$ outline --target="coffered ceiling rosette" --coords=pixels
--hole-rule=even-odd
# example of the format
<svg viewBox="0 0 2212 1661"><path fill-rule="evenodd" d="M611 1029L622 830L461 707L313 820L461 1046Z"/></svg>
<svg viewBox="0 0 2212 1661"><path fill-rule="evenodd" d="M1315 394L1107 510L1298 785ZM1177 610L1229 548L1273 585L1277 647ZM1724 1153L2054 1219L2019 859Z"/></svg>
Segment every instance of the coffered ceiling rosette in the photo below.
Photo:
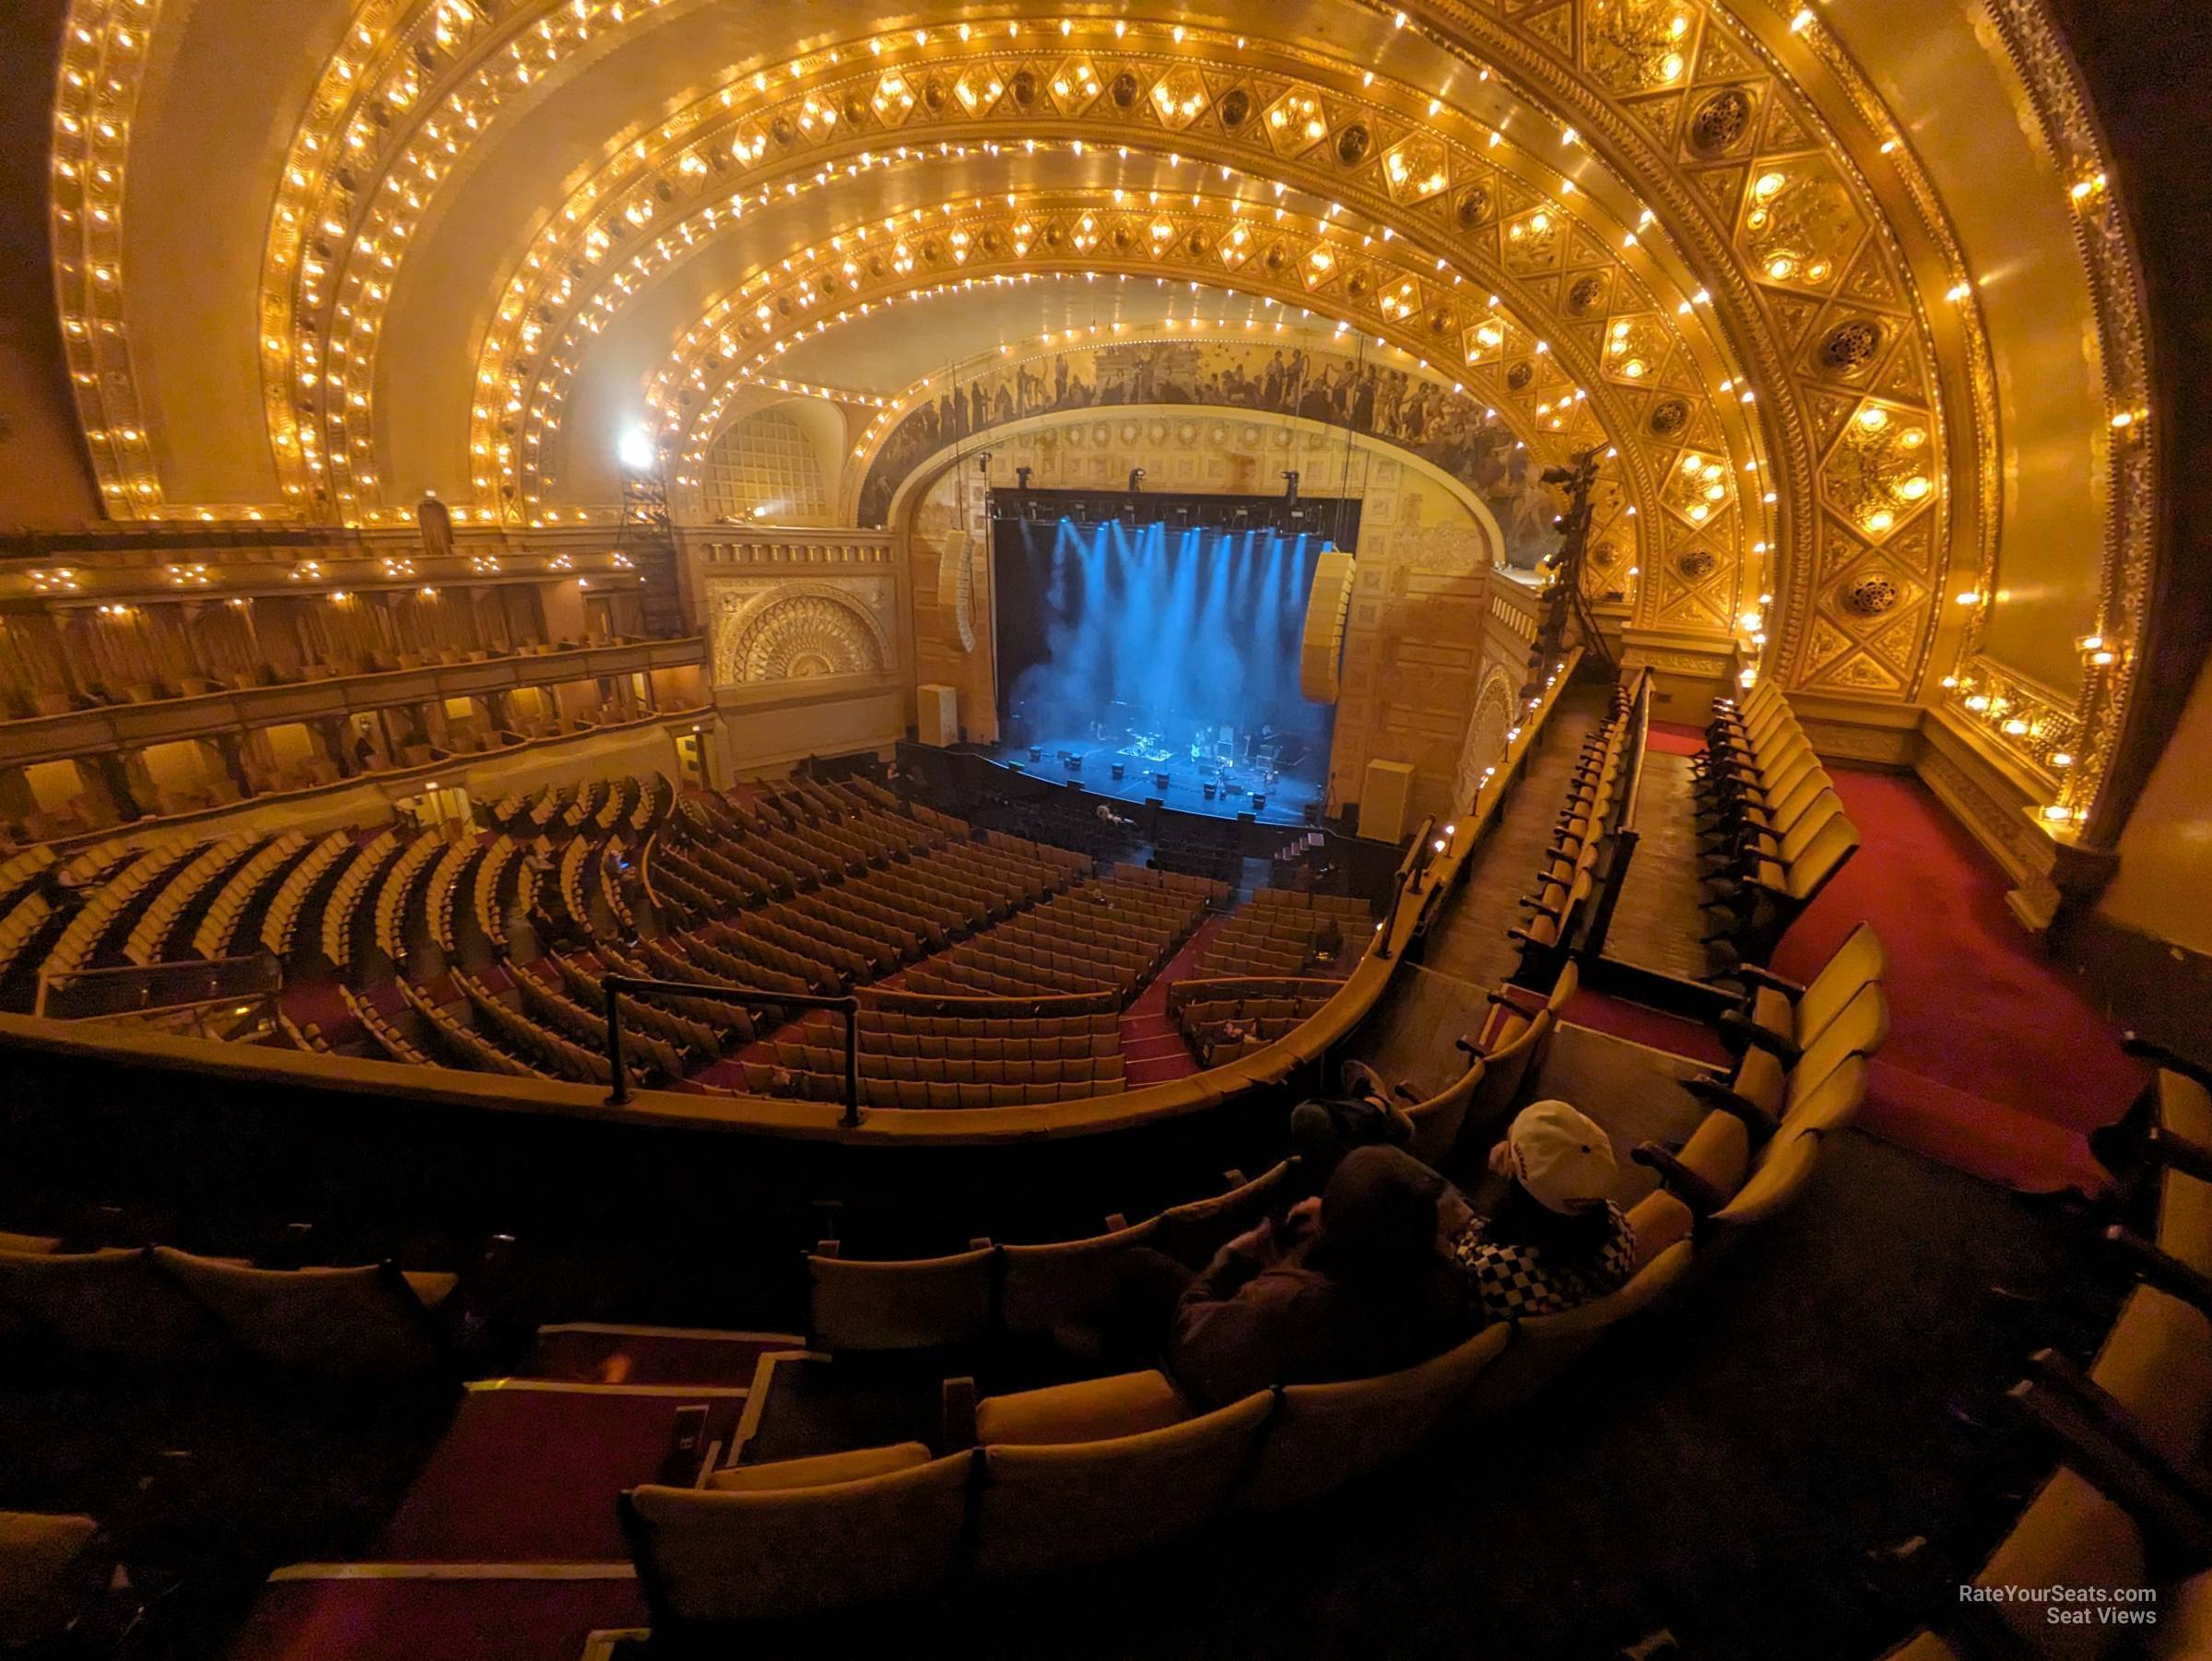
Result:
<svg viewBox="0 0 2212 1661"><path fill-rule="evenodd" d="M2122 701L2142 588L2142 460L2139 331L2128 331L2124 237L2074 234L2115 224L2093 143L2037 40L2030 0L1996 5L2006 61L1952 77L1959 97L2018 96L2044 124L2045 150L1999 161L2037 186L2020 234L2065 266L2094 337L2073 373L2102 377L2088 418L2060 416L2062 383L2006 436L2065 421L2003 494L1996 357L2050 336L2024 300L1978 284L1963 240L2002 233L1946 200L1887 98L1920 96L1880 0L1797 7L1766 0L1442 0L1399 8L1333 0L1142 16L1014 4L885 17L858 0L735 7L701 0L300 0L280 26L244 0L77 0L56 95L56 288L88 442L113 513L391 524L434 485L473 523L512 525L610 510L611 407L651 424L679 482L721 426L777 395L825 396L847 411L855 476L916 375L869 349L854 321L994 289L1149 282L1277 305L1286 322L1371 343L1483 401L1540 460L1597 444L1621 507L1608 546L1635 571L1630 622L1653 637L1739 642L1788 686L1854 698L1967 700L2009 658L2008 708L2037 704L2025 734L1993 721L1989 737L2046 772L2056 736L2088 780ZM2089 571L2017 585L2021 601L2115 645L2085 670L1987 607L1951 607L1954 591L2005 595L2006 512L2075 516L2102 538ZM206 125L223 52L271 64L278 138ZM996 332L948 342L950 359L1037 334L1037 312L1016 306ZM2100 480L2079 504L2059 494L2068 466ZM810 375L778 364L806 346Z"/></svg>

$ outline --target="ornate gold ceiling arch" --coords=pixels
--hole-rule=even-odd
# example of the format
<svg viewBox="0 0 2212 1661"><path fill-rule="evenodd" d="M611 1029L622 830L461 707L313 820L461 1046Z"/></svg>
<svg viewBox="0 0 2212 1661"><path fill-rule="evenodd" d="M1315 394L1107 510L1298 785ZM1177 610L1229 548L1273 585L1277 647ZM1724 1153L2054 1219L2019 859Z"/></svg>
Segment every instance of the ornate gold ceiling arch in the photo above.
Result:
<svg viewBox="0 0 2212 1661"><path fill-rule="evenodd" d="M842 314L853 319L945 290L1063 277L1108 285L1153 278L1181 286L1220 281L1217 251L1246 228L1243 218L1201 194L1201 206L1096 210L1086 194L1002 199L931 217L910 236L891 232L848 250L825 243L759 289L747 283L720 300L685 336L695 343L662 371L655 407L681 421L678 455L698 455L713 420L708 361L717 357L726 322L738 307L770 315L753 339L771 361L780 345L835 327L838 314L820 315L798 302L834 275ZM1551 345L1479 295L1453 310L1441 336L1454 345L1448 376L1499 410L1526 442L1557 454L1594 444L1615 450L1623 514L1669 551L1706 550L1691 566L1711 609L1705 629L1725 630L1743 536L1738 467L1718 448L1719 422L1677 395L1678 416L1653 427L1624 419L1616 396L1627 364L1618 359L1611 371L1577 344ZM1420 272L1389 264L1380 243L1362 249L1287 218L1248 237L1253 252L1240 264L1238 291L1351 325L1345 292L1356 280L1384 299L1420 280ZM1433 363L1435 309L1408 301L1404 307L1356 319L1359 329L1425 368ZM1693 454L1700 482L1697 500L1681 499L1678 527L1661 511L1682 493L1669 488ZM700 395L688 414L677 391L688 387Z"/></svg>
<svg viewBox="0 0 2212 1661"><path fill-rule="evenodd" d="M1793 685L1866 695L1914 696L1933 648L1947 571L1985 596L1995 591L1997 408L1987 343L1958 246L1912 145L1818 13L1788 0L1733 0L1734 9L1666 0L1563 0L1504 8L1424 0L1403 10L1365 6L1439 61L1576 125L1575 157L1649 202L1658 219L1643 239L1711 289L1719 350L1741 355L1774 447L1780 611L1769 667ZM699 9L690 0L530 0L492 9L465 0L365 0L298 129L270 217L274 276L264 295L288 291L298 331L264 327L272 443L291 432L293 501L312 493L309 445L323 457L356 406L346 370L377 330L362 300L402 269L405 243L440 187L504 112L524 107L626 32ZM1958 656L1941 700L1985 722L1992 741L2048 778L2057 745L2076 757L2064 801L2085 807L2124 701L2149 563L2151 471L2138 283L2095 132L2068 65L2035 0L1991 0L2001 46L2018 66L2077 208L2080 254L2094 291L2111 421L2102 615L2087 622L2084 691L2073 703L2006 675L1978 650L1987 602L1946 612ZM148 62L171 50L159 0L74 0L56 99L55 275L73 378L101 488L117 514L241 513L260 509L165 502L132 371L120 226L132 116ZM842 47L810 44L798 60L749 65L758 77L803 89L839 68ZM1161 52L1235 38L1131 18L1123 36ZM1074 42L1112 24L1021 7L1010 18L1025 44L1066 24ZM1922 476L1929 492L1876 532L1884 490ZM1919 460L1868 449L1867 431L1925 431ZM1134 119L1167 124L1182 102L1140 86ZM973 22L975 59L1006 15ZM1378 72L1405 58L1395 48L1377 54ZM329 320L308 357L315 312ZM1338 139L1324 100L1323 144Z"/></svg>
<svg viewBox="0 0 2212 1661"><path fill-rule="evenodd" d="M1069 57L1051 48L1030 67L959 58L942 67L924 58L856 70L758 104L722 88L620 152L551 213L509 282L479 361L482 414L471 446L479 460L498 460L497 416L529 390L512 366L520 359L535 372L548 357L559 373L629 296L757 206L925 155L1032 152L1042 147L1090 147L1202 164L1206 178L1224 167L1263 204L1299 192L1386 241L1406 235L1441 263L1456 260L1487 291L1530 282L1542 300L1561 264L1574 268L1556 300L1561 328L1635 308L1677 310L1715 382L1738 378L1724 339L1704 340L1706 323L1642 249L1637 220L1613 223L1555 169L1538 168L1489 127L1461 135L1382 103L1385 92L1418 110L1421 93L1385 86L1353 94L1311 81L1266 77L1265 42L1245 44L1246 64L1213 64L1191 34L1179 55L1134 49ZM1322 139L1270 137L1291 120L1322 131ZM1485 258L1484 237L1500 226L1504 259ZM1223 108L1206 122L1209 81ZM1756 455L1758 440L1747 422L1740 445Z"/></svg>

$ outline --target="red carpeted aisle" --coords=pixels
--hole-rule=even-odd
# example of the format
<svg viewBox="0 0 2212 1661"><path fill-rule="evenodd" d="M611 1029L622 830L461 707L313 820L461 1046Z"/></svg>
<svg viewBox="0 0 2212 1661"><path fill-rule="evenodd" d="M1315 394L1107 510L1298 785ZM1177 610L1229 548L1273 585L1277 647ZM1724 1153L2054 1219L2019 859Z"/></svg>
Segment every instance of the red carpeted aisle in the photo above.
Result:
<svg viewBox="0 0 2212 1661"><path fill-rule="evenodd" d="M1773 962L1777 972L1801 980L1816 971L1861 918L1870 919L1888 949L1892 1034L1876 1063L1862 1126L1886 1138L1981 1176L2033 1192L2100 1187L2107 1175L2088 1152L2087 1133L2119 1117L2143 1083L2143 1072L2120 1053L2115 1031L2093 1010L2065 970L2045 958L2004 903L2009 881L1997 865L1916 778L1831 769L1839 794L1865 844L1794 927Z"/></svg>
<svg viewBox="0 0 2212 1661"><path fill-rule="evenodd" d="M1120 1032L1126 1086L1132 1090L1193 1075L1200 1068L1165 1007L1170 983L1195 975L1199 958L1228 924L1226 913L1207 918L1121 1017Z"/></svg>
<svg viewBox="0 0 2212 1661"><path fill-rule="evenodd" d="M2144 1082L2144 1071L2120 1053L2116 1034L2014 918L2004 901L2009 882L2002 870L1919 781L1904 776L1832 769L1836 787L1865 843L1789 934L1772 963L1776 972L1798 981L1811 977L1860 920L1871 920L1888 950L1892 1034L1871 1066L1870 1094L1859 1125L1886 1139L1983 1178L2030 1192L2100 1188L2109 1178L2088 1151L2087 1133L2121 1116ZM1698 1023L1613 997L1584 991L1566 1009L1568 1020L1671 1053L1722 1066L1729 1059L1712 1031Z"/></svg>
<svg viewBox="0 0 2212 1661"><path fill-rule="evenodd" d="M582 1569L589 1578L315 1578L281 1581L265 1588L229 1654L229 1661L578 1661L593 1631L642 1627L647 1622L642 1598L627 1563Z"/></svg>

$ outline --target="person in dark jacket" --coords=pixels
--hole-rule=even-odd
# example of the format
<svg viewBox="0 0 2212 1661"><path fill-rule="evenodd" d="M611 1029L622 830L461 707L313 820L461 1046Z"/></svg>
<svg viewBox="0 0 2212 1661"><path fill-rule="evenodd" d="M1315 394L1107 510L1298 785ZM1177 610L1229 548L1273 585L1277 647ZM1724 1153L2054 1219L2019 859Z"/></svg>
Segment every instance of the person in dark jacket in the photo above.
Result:
<svg viewBox="0 0 2212 1661"><path fill-rule="evenodd" d="M1294 1207L1279 1229L1268 1220L1225 1244L1181 1294L1167 1348L1166 1369L1186 1393L1208 1408L1276 1385L1368 1377L1416 1363L1443 1350L1467 1329L1457 1284L1440 1248L1440 1204L1451 1188L1440 1175L1397 1148L1371 1144L1345 1154L1320 1196Z"/></svg>

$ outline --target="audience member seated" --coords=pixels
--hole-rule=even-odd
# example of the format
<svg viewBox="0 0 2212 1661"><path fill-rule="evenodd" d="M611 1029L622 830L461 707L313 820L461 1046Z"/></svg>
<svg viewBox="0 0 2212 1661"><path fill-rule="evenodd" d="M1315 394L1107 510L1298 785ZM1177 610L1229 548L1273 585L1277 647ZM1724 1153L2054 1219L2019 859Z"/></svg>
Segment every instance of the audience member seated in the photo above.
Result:
<svg viewBox="0 0 2212 1661"><path fill-rule="evenodd" d="M1554 1100L1535 1102L1516 1115L1506 1137L1491 1150L1489 1170L1509 1184L1506 1195L1486 1217L1470 1212L1452 1238L1448 1253L1461 1272L1466 1303L1477 1325L1564 1313L1623 1286L1636 1270L1637 1238L1619 1207L1609 1198L1618 1172L1609 1137L1602 1127L1567 1102Z"/></svg>
<svg viewBox="0 0 2212 1661"><path fill-rule="evenodd" d="M1442 1178L1394 1147L1367 1146L1346 1153L1317 1198L1301 1201L1278 1226L1270 1219L1229 1242L1181 1293L1167 1349L1167 1370L1193 1399L1218 1408L1275 1384L1329 1382L1380 1373L1422 1361L1446 1349L1466 1330L1451 1277L1438 1252L1439 1201L1448 1188Z"/></svg>

